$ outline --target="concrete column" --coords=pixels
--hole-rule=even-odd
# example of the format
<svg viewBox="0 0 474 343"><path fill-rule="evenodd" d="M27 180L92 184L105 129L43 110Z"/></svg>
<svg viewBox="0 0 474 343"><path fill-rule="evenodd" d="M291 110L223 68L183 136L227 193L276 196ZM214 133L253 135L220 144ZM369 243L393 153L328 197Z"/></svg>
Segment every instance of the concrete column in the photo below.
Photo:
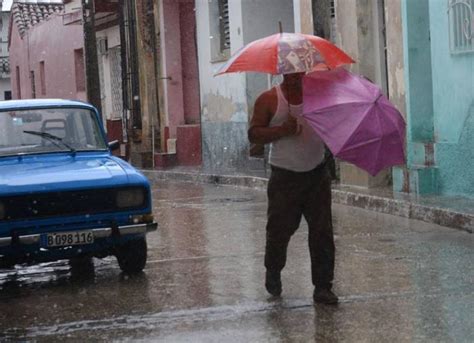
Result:
<svg viewBox="0 0 474 343"><path fill-rule="evenodd" d="M139 80L142 127L140 143L132 148L132 161L136 161L140 166L149 168L153 166L153 154L155 150L159 150L159 141L157 132L158 120L158 97L156 77L155 54L156 47L153 8L154 7L152 1L144 0L135 1L137 35L137 46L138 64Z"/></svg>
<svg viewBox="0 0 474 343"><path fill-rule="evenodd" d="M385 24L386 28L387 54L388 91L390 100L402 114L406 119L406 95L404 71L404 55L403 38L402 34L403 30L402 25L401 0L391 0L389 1L385 1L385 16L386 20Z"/></svg>
<svg viewBox="0 0 474 343"><path fill-rule="evenodd" d="M438 171L435 165L434 140L434 119L431 50L430 17L429 12L430 0L401 0L404 49L404 73L406 92L407 148L407 168L393 168L394 190L422 194L438 192Z"/></svg>
<svg viewBox="0 0 474 343"><path fill-rule="evenodd" d="M294 16L295 28L295 32L309 34L313 34L313 25L312 4L312 0L293 0Z"/></svg>
<svg viewBox="0 0 474 343"><path fill-rule="evenodd" d="M383 42L383 8L381 8L382 0L336 0L335 4L336 10L336 44L349 54L357 62L351 66L350 70L369 78L376 83L386 92L386 87L385 70L386 66ZM340 164L340 178L342 184L368 188L388 185L390 181L390 170L381 171L377 176L373 177L364 171L351 164L341 161Z"/></svg>

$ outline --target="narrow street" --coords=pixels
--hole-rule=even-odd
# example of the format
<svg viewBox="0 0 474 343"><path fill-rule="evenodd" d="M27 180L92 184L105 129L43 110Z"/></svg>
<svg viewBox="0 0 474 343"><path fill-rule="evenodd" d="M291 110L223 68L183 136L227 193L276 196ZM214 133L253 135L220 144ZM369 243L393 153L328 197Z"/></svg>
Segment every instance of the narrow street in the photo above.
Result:
<svg viewBox="0 0 474 343"><path fill-rule="evenodd" d="M160 228L148 236L148 263L143 274L132 278L122 275L114 257L95 261L95 274L85 280L77 280L72 277L66 261L0 271L0 341L112 341L221 342L308 342L474 342L474 236L467 233L424 223L337 205L333 209L337 253L335 289L341 301L338 306L313 306L305 223L297 232L290 243L287 265L282 275L283 291L281 300L270 299L264 288L264 269L263 264L266 215L266 192L243 188L166 181L153 184L154 212Z"/></svg>

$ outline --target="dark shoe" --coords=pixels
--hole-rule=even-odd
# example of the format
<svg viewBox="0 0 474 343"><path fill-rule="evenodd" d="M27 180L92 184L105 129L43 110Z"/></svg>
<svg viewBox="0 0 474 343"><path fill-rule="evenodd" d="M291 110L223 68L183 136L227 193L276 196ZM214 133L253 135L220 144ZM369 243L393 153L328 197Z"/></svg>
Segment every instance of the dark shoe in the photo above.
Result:
<svg viewBox="0 0 474 343"><path fill-rule="evenodd" d="M329 289L315 289L313 295L313 299L314 303L327 304L337 304L338 302L338 297Z"/></svg>
<svg viewBox="0 0 474 343"><path fill-rule="evenodd" d="M273 272L267 271L266 274L265 286L267 290L271 295L276 296L280 296L282 291L282 287L281 280L280 272Z"/></svg>

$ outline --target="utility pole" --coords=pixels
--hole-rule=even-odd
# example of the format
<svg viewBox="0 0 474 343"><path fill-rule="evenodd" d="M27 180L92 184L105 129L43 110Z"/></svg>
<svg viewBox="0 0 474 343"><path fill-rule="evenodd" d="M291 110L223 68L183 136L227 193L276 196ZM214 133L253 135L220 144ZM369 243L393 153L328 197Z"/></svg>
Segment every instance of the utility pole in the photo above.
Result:
<svg viewBox="0 0 474 343"><path fill-rule="evenodd" d="M101 114L101 95L99 74L95 28L95 11L94 0L81 0L82 2L83 27L84 37L85 70L87 91L87 98L90 103L98 109Z"/></svg>

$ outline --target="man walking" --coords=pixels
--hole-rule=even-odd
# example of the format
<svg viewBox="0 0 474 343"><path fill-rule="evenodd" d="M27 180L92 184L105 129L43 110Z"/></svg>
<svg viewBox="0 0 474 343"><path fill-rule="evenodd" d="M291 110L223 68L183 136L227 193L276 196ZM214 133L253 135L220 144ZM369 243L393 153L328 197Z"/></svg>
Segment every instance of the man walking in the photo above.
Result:
<svg viewBox="0 0 474 343"><path fill-rule="evenodd" d="M266 239L265 258L266 276L265 285L268 292L274 296L280 296L282 291L281 272L286 263L287 248L291 237L299 226L302 216L306 219L309 229L309 247L311 259L312 280L314 287L313 299L315 303L334 304L338 302L337 296L331 291L334 272L335 251L332 224L331 207L331 178L325 162L325 147L323 142L306 123L298 118L303 108L302 79L305 73L285 74L281 84L261 94L255 103L254 112L248 133L249 141L256 144L271 144L269 162L272 170L268 186L268 220L266 228Z"/></svg>

